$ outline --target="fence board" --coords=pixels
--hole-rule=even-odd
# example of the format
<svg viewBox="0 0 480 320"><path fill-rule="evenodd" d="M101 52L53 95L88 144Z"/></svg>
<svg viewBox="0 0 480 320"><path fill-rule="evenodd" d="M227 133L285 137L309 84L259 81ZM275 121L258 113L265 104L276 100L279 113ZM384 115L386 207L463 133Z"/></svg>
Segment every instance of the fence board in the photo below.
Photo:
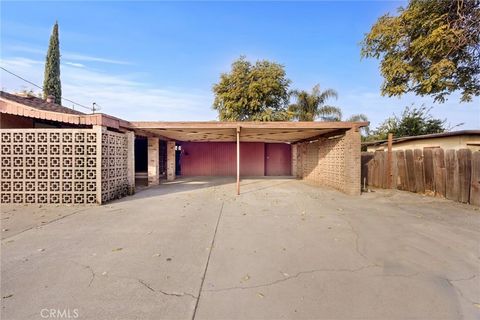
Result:
<svg viewBox="0 0 480 320"><path fill-rule="evenodd" d="M471 170L471 162L472 154L471 150L467 149L461 149L457 151L458 168L459 174L459 202L468 203L470 198L470 192Z"/></svg>
<svg viewBox="0 0 480 320"><path fill-rule="evenodd" d="M434 173L435 189L435 195L441 197L445 197L446 193L446 175L444 155L444 150L440 148L436 148L433 152Z"/></svg>
<svg viewBox="0 0 480 320"><path fill-rule="evenodd" d="M361 179L362 187L365 181L368 185L371 181L369 180L370 176L370 169L369 171L370 166L370 162L373 158L374 155L372 153L362 152L361 155Z"/></svg>
<svg viewBox="0 0 480 320"><path fill-rule="evenodd" d="M377 185L381 188L386 188L386 156L384 151L382 151L378 153L379 167L379 185Z"/></svg>
<svg viewBox="0 0 480 320"><path fill-rule="evenodd" d="M458 201L458 194L459 190L458 181L458 163L456 158L456 154L455 150L446 150L445 153L446 180L446 198L451 200Z"/></svg>
<svg viewBox="0 0 480 320"><path fill-rule="evenodd" d="M422 150L420 149L415 149L414 152L414 172L415 178L416 192L421 193L425 193L424 176L423 155Z"/></svg>
<svg viewBox="0 0 480 320"><path fill-rule="evenodd" d="M397 181L398 173L397 160L397 156L395 152L392 152L392 183L391 188L393 189L397 189Z"/></svg>
<svg viewBox="0 0 480 320"><path fill-rule="evenodd" d="M430 193L434 191L434 181L433 160L433 153L432 149L428 148L424 148L423 153L423 158L424 168L425 192Z"/></svg>
<svg viewBox="0 0 480 320"><path fill-rule="evenodd" d="M407 190L407 176L406 169L405 154L403 150L398 150L397 152L396 150L397 158L398 178L397 185L399 190Z"/></svg>
<svg viewBox="0 0 480 320"><path fill-rule="evenodd" d="M470 199L470 203L474 205L480 206L480 151L479 151L472 153L472 158L471 165L472 163L471 172L471 180Z"/></svg>
<svg viewBox="0 0 480 320"><path fill-rule="evenodd" d="M416 187L414 169L414 157L413 150L409 149L405 151L406 170L407 180L407 185L408 191L412 192L416 192Z"/></svg>
<svg viewBox="0 0 480 320"><path fill-rule="evenodd" d="M373 176L374 178L373 171L373 165L374 161L373 159L369 161L368 165L368 169L367 182L369 186L373 186Z"/></svg>

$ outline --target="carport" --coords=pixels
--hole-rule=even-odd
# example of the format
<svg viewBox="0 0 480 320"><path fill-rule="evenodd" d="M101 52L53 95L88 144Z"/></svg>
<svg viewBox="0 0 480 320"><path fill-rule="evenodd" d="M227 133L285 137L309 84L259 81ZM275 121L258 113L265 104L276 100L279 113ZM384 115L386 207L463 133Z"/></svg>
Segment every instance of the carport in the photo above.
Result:
<svg viewBox="0 0 480 320"><path fill-rule="evenodd" d="M360 139L359 128L366 126L366 122L214 122L131 122L131 128L135 130L135 134L147 140L146 152L148 185L156 185L160 184L161 167L166 167L165 174L168 181L174 181L179 168L177 161L181 162L181 175L190 176L196 175L211 176L235 176L237 183L237 194L240 194L240 176L293 176L320 185L330 186L349 194L360 194ZM166 145L162 154L160 150L161 141ZM162 166L162 159L165 159L166 165Z"/></svg>

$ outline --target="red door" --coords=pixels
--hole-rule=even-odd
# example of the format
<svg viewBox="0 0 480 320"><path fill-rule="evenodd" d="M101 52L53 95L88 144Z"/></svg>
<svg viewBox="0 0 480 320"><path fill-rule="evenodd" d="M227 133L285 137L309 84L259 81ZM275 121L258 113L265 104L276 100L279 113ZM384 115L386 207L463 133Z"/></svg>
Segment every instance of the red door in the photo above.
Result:
<svg viewBox="0 0 480 320"><path fill-rule="evenodd" d="M291 176L291 145L283 143L265 143L265 174L268 176Z"/></svg>

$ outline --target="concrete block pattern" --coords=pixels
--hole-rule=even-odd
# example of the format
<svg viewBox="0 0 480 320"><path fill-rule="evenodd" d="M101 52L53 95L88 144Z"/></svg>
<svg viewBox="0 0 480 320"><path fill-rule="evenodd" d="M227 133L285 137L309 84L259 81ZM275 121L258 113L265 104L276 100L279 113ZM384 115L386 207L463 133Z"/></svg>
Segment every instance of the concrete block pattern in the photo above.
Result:
<svg viewBox="0 0 480 320"><path fill-rule="evenodd" d="M316 141L297 144L296 153L296 171L297 177L318 185L322 185L334 188L351 195L358 195L361 191L361 148L360 133L356 129L352 129L345 132L345 134L338 137L326 138L320 138Z"/></svg>
<svg viewBox="0 0 480 320"><path fill-rule="evenodd" d="M176 154L175 145L175 141L168 141L167 144L167 181L171 181L175 180L175 152Z"/></svg>

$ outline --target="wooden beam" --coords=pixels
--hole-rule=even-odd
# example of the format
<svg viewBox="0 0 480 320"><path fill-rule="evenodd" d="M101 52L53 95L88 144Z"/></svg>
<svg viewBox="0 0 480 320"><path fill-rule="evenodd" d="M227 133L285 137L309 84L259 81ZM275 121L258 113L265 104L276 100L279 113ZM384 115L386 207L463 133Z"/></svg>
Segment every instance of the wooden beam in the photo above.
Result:
<svg viewBox="0 0 480 320"><path fill-rule="evenodd" d="M283 121L261 122L220 122L216 121L204 122L160 122L162 121L154 122L145 121L135 122L130 122L132 128L153 129L214 129L229 128L234 129L239 126L244 129L259 129L263 128L278 129L350 129L354 127L362 127L367 126L370 122L317 122L313 121L309 122L287 122Z"/></svg>
<svg viewBox="0 0 480 320"><path fill-rule="evenodd" d="M240 195L240 130L241 130L239 125L236 130L236 144L237 168L237 195Z"/></svg>
<svg viewBox="0 0 480 320"><path fill-rule="evenodd" d="M327 130L320 134L312 137L299 140L296 141L291 144L294 144L313 141L317 140L321 138L327 138L338 135L344 134L346 130L342 130L332 129L331 130Z"/></svg>

